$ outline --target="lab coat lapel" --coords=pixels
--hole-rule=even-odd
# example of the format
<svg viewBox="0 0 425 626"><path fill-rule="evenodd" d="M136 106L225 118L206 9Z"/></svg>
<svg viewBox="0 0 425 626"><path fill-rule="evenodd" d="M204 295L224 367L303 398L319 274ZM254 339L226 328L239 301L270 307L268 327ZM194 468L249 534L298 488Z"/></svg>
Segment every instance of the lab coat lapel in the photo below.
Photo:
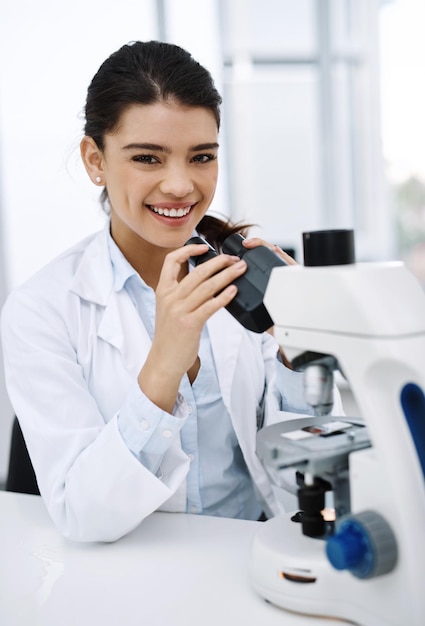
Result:
<svg viewBox="0 0 425 626"><path fill-rule="evenodd" d="M221 309L208 320L207 325L219 383L223 401L230 415L233 414L231 403L231 392L234 381L236 365L244 330L240 324L224 309Z"/></svg>
<svg viewBox="0 0 425 626"><path fill-rule="evenodd" d="M256 441L257 427L255 409L256 396L253 387L249 385L247 373L247 369L251 370L259 366L254 362L246 362L250 354L248 349L244 355L244 361L240 355L245 329L229 314L225 310L221 310L209 320L208 327L223 401L230 415L237 438L249 471L266 502L272 502L273 498L269 481L259 459L256 454ZM262 370L260 366L258 373L259 377ZM237 371L237 367L241 368L241 371Z"/></svg>
<svg viewBox="0 0 425 626"><path fill-rule="evenodd" d="M139 371L150 348L151 340L128 294L123 290L116 292L114 288L113 275L108 246L108 226L94 237L88 244L85 250L70 289L81 298L94 303L105 309L97 330L98 337L111 344L119 350L126 368L133 373Z"/></svg>
<svg viewBox="0 0 425 626"><path fill-rule="evenodd" d="M124 290L120 292L112 292L109 303L106 307L100 324L98 330L98 337L116 347L120 351L124 364L128 371L135 374L140 371L142 365L146 358L151 345L151 340L130 298Z"/></svg>

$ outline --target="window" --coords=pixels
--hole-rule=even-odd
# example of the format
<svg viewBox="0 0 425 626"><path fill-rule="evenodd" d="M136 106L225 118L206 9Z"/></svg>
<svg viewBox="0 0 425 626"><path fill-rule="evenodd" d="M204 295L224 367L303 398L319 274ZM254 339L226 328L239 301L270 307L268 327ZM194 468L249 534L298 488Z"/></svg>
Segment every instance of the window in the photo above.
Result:
<svg viewBox="0 0 425 626"><path fill-rule="evenodd" d="M221 3L224 66L225 121L228 144L228 160L231 215L237 219L246 219L260 225L265 238L297 251L300 256L301 231L326 228L356 228L357 258L375 259L392 255L392 223L386 207L380 130L378 64L378 30L379 2L367 0L267 0L236 0Z"/></svg>

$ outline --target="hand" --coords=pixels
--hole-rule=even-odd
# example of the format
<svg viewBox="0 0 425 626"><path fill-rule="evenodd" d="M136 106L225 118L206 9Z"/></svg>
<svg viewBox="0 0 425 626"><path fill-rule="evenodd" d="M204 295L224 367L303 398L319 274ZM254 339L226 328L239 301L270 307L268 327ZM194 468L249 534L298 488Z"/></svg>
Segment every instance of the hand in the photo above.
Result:
<svg viewBox="0 0 425 626"><path fill-rule="evenodd" d="M138 378L141 389L153 402L168 412L172 411L182 377L191 367L197 359L202 328L208 319L221 308L226 306L236 296L237 288L231 283L246 271L246 263L233 256L221 254L198 266L182 278L189 257L205 253L209 247L205 245L194 244L185 246L168 254L165 259L156 291L156 310L155 331L151 349Z"/></svg>
<svg viewBox="0 0 425 626"><path fill-rule="evenodd" d="M287 263L291 265L295 265L297 264L295 260L278 246L270 243L258 237L246 238L248 239L243 240L243 245L249 249L254 248L260 246L264 246L270 249L274 252Z"/></svg>
<svg viewBox="0 0 425 626"><path fill-rule="evenodd" d="M243 241L243 244L246 248L251 249L262 245L267 247L277 254L283 260L290 265L297 265L296 261L292 257L282 250L279 246L269 243L262 239L257 237L253 237L248 239L248 238ZM285 355L283 350L279 346L279 350L283 362L288 368L292 369L291 365ZM266 330L270 335L274 336L274 326L273 326Z"/></svg>

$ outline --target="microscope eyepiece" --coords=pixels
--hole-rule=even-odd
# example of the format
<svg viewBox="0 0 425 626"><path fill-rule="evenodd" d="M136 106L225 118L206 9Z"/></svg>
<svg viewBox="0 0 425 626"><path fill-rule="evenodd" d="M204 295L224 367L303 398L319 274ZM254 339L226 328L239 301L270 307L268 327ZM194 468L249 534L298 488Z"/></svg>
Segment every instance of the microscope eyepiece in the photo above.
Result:
<svg viewBox="0 0 425 626"><path fill-rule="evenodd" d="M319 266L342 265L355 263L354 231L349 229L335 229L331 230L324 230L305 232L303 234L303 240L304 266Z"/></svg>
<svg viewBox="0 0 425 626"><path fill-rule="evenodd" d="M238 233L227 236L222 245L222 253L238 256L246 261L247 269L245 273L233 282L239 289L234 299L225 307L246 329L259 333L264 332L273 325L273 321L263 303L264 296L272 269L277 266L284 266L288 264L266 246L260 246L249 249L243 246L244 237ZM185 244L198 243L206 243L211 247L205 254L191 257L190 261L196 266L214 257L217 253L207 241L201 237L193 237Z"/></svg>
<svg viewBox="0 0 425 626"><path fill-rule="evenodd" d="M239 256L241 259L248 250L248 249L243 246L243 242L244 238L241 234L237 233L228 236L224 241L222 245L222 253Z"/></svg>
<svg viewBox="0 0 425 626"><path fill-rule="evenodd" d="M203 238L199 236L194 236L187 241L184 245L199 244L205 244L209 246L209 250L205 253L201 255L190 257L190 260L195 267L200 264L210 259L210 258L214 258L217 254L216 250Z"/></svg>

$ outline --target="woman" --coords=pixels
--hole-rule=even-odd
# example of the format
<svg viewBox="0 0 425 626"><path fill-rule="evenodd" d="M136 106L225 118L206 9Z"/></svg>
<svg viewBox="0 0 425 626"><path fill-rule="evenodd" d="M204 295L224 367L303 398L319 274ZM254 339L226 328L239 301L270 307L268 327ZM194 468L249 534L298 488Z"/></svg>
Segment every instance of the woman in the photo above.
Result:
<svg viewBox="0 0 425 626"><path fill-rule="evenodd" d="M247 332L224 308L237 293L232 282L246 271L246 263L224 253L189 271L188 257L206 252L206 246L184 245L196 230L217 246L234 227L206 215L216 189L220 97L208 72L179 47L157 42L138 42L122 47L103 63L87 91L85 135L81 143L81 156L90 179L103 188L103 200L109 211L108 227L58 257L9 297L2 314L2 333L8 391L24 433L42 495L54 521L65 536L80 541L113 541L130 531L155 509L257 519L264 510L269 516L280 511L264 471L254 452L257 425L279 408L304 413L300 375L290 371L277 358L278 348L271 335ZM253 238L245 243L252 247L262 242Z"/></svg>

